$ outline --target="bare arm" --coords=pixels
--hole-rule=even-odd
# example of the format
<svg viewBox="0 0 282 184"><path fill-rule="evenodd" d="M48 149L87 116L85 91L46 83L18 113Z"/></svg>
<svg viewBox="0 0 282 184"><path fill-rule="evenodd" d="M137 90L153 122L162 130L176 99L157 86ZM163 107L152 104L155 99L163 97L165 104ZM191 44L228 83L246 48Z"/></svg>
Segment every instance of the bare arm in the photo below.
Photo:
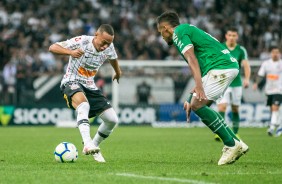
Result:
<svg viewBox="0 0 282 184"><path fill-rule="evenodd" d="M194 53L194 47L188 49L184 54L185 59L188 61L190 68L192 72L193 77L195 81L195 88L193 92L197 93L196 94L196 98L200 100L198 101L201 101L201 99L207 99L207 98L204 91L202 84L202 80L201 76L200 67L197 59Z"/></svg>
<svg viewBox="0 0 282 184"><path fill-rule="evenodd" d="M51 52L55 54L65 55L69 55L75 58L79 58L80 57L85 53L80 49L71 50L63 47L58 44L54 43L56 44L52 44L49 48L49 52Z"/></svg>
<svg viewBox="0 0 282 184"><path fill-rule="evenodd" d="M248 60L243 60L242 63L242 65L244 69L244 75L245 77L243 83L243 85L246 89L249 85L249 83L251 72L251 70Z"/></svg>
<svg viewBox="0 0 282 184"><path fill-rule="evenodd" d="M253 89L256 90L259 88L261 90L262 89L264 85L264 81L265 77L264 77L257 75L255 80L256 80L254 84L253 85Z"/></svg>
<svg viewBox="0 0 282 184"><path fill-rule="evenodd" d="M114 74L113 80L115 80L116 79L119 84L119 78L120 78L122 73L118 63L117 59L112 59L114 60L110 60L110 63L115 71L115 76Z"/></svg>

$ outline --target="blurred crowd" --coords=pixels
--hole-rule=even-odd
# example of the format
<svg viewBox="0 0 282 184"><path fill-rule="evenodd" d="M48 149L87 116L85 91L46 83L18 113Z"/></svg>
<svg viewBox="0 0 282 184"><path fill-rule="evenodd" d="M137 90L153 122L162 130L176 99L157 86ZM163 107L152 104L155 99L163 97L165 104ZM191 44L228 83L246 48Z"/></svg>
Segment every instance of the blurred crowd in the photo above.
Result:
<svg viewBox="0 0 282 184"><path fill-rule="evenodd" d="M272 45L277 45L281 47L282 25L282 1L276 0L238 0L234 1L224 0L179 0L175 1L167 0L73 0L0 0L0 7L0 85L0 90L6 94L20 93L25 90L33 91L33 80L43 74L51 74L62 73L68 57L55 56L48 52L48 47L53 43L79 35L93 35L100 24L105 23L111 24L115 30L115 38L114 42L119 58L125 60L177 60L181 59L176 50L167 46L156 30L155 18L166 10L175 10L179 15L182 23L187 22L195 25L203 29L221 41L224 40L225 29L230 26L238 27L240 38L239 43L246 47L250 58L266 59L268 55L268 48ZM15 103L19 101L14 98ZM9 97L1 99L9 99Z"/></svg>

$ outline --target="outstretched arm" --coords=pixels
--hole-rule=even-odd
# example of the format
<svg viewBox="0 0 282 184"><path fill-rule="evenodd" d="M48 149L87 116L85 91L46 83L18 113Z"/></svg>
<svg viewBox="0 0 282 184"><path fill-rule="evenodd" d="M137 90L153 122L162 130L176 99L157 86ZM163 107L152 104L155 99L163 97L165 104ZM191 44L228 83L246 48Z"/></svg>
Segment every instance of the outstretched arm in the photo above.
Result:
<svg viewBox="0 0 282 184"><path fill-rule="evenodd" d="M54 43L56 44L52 44L49 48L49 51L55 54L65 55L69 55L75 58L77 58L81 57L84 53L85 52L80 49L71 50L63 47L58 44Z"/></svg>
<svg viewBox="0 0 282 184"><path fill-rule="evenodd" d="M110 60L110 63L115 71L115 76L114 74L113 80L115 80L116 79L119 84L119 78L120 78L122 73L118 63L117 59L112 59L114 60Z"/></svg>

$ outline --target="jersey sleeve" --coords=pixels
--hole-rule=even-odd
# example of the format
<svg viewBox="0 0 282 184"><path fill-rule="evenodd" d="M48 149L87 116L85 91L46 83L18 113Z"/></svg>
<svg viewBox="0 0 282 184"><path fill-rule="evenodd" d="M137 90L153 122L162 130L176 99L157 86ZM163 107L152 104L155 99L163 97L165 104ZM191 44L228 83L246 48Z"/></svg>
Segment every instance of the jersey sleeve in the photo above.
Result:
<svg viewBox="0 0 282 184"><path fill-rule="evenodd" d="M262 77L264 77L266 74L265 68L266 64L265 61L261 66L258 72L258 75Z"/></svg>
<svg viewBox="0 0 282 184"><path fill-rule="evenodd" d="M84 37L82 36L76 36L78 37L74 37L65 41L55 43L65 48L69 49L74 50L78 48L81 48L82 46L83 41Z"/></svg>
<svg viewBox="0 0 282 184"><path fill-rule="evenodd" d="M107 53L109 61L110 60L117 59L118 57L115 50L113 43L110 44L112 45L110 45L108 53Z"/></svg>
<svg viewBox="0 0 282 184"><path fill-rule="evenodd" d="M190 39L188 35L188 34L185 33L185 29L182 33L178 34L174 33L173 40L174 44L178 49L181 53L182 54L183 54L192 47L193 47L192 41Z"/></svg>
<svg viewBox="0 0 282 184"><path fill-rule="evenodd" d="M243 60L248 60L248 56L247 51L245 48L246 47L240 46L240 47L242 51L242 56L243 54L242 59Z"/></svg>

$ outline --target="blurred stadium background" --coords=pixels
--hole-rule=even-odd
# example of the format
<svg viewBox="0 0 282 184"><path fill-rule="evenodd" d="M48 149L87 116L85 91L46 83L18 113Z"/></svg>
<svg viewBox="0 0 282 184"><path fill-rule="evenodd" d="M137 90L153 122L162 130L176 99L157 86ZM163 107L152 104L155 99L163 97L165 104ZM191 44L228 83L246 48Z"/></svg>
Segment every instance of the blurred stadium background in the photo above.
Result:
<svg viewBox="0 0 282 184"><path fill-rule="evenodd" d="M172 9L179 13L182 22L187 22L195 25L205 30L219 40L223 41L226 27L235 26L239 29L240 44L246 47L252 67L252 79L253 79L262 61L269 58L268 48L273 45L277 45L282 48L281 32L282 22L282 1L276 0L239 0L235 1L221 0L179 0L175 1L165 0L71 0L67 1L61 0L1 0L0 5L0 125L53 125L59 122L65 123L75 121L74 112L67 108L59 89L60 81L69 57L56 56L48 52L48 48L52 43L70 38L77 35L93 35L99 25L103 23L110 23L115 28L115 38L114 43L117 51L124 75L119 85L112 83L112 69L106 64L102 67L95 79L98 85L118 110L122 124L145 124L181 126L187 126L182 104L192 86L191 73L174 48L169 48L156 31L155 18L165 10ZM241 121L247 126L266 126L269 119L269 110L264 104L265 97L263 91L253 91L251 87L244 90ZM192 114L192 122L190 126L197 126L198 118ZM144 95L138 96L138 92Z"/></svg>

